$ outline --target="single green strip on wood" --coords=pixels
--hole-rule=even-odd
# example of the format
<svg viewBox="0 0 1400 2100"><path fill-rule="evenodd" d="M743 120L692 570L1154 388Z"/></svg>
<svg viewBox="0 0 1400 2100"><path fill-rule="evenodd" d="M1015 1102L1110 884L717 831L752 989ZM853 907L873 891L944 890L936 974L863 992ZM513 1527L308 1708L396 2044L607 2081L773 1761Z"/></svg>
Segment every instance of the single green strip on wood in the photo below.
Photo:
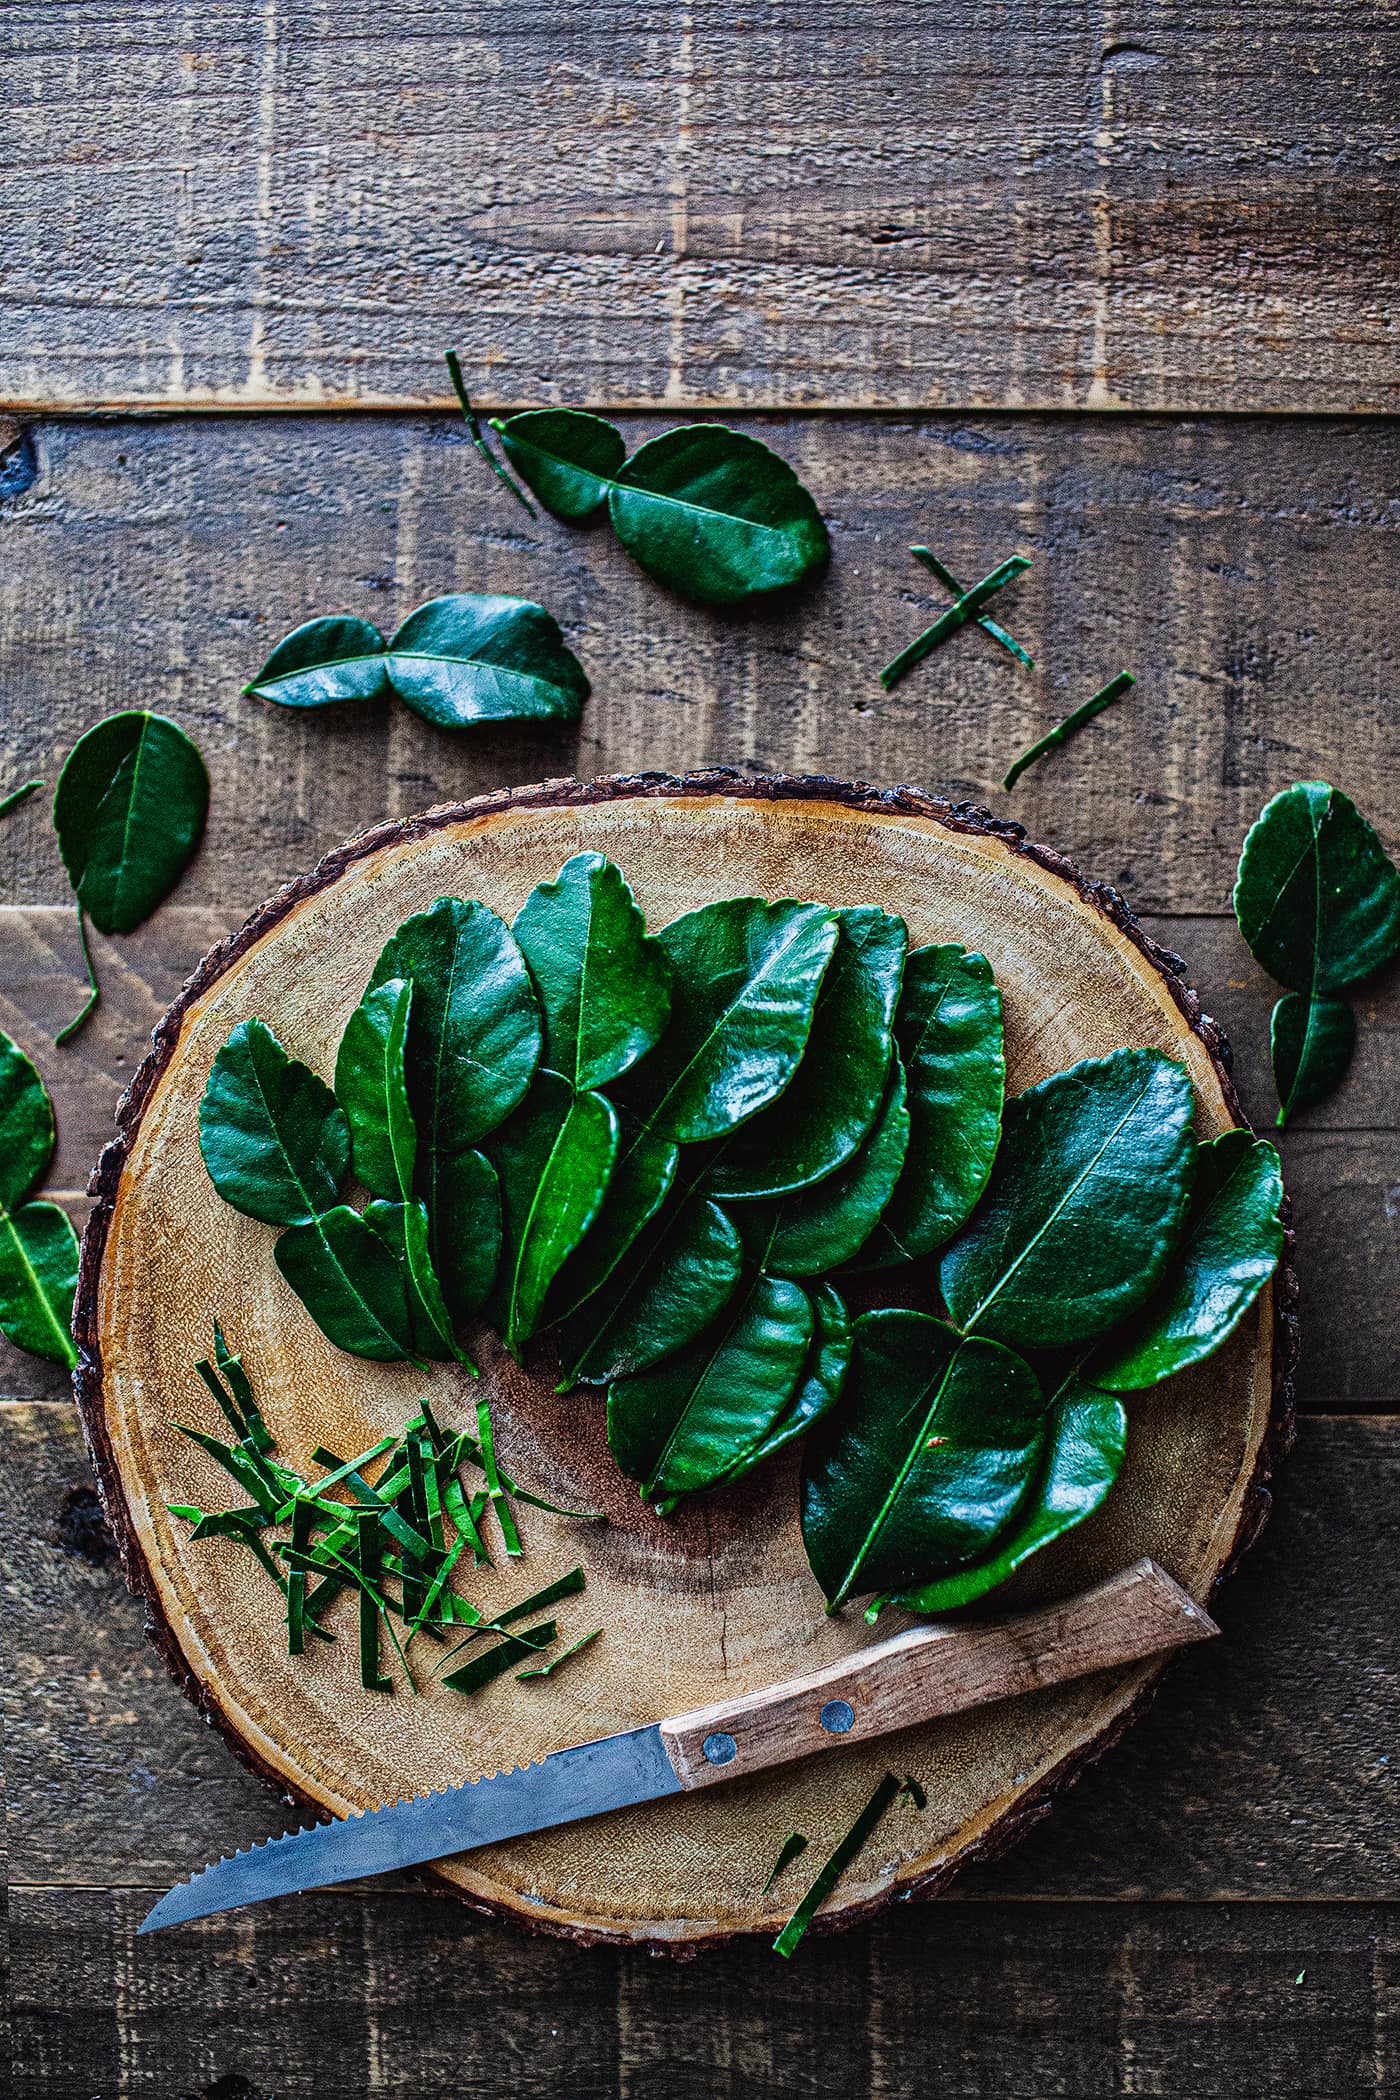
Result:
<svg viewBox="0 0 1400 2100"><path fill-rule="evenodd" d="M1137 683L1134 675L1124 669L1081 706L1073 711L1016 759L1005 776L1002 785L1005 790L1010 790L1029 767L1049 751L1065 742L1080 728L1128 692Z"/></svg>
<svg viewBox="0 0 1400 2100"><path fill-rule="evenodd" d="M820 1907L836 1886L841 1876L855 1859L901 1792L901 1783L894 1775L886 1773L848 1833L840 1842L822 1867L795 1911L773 1944L773 1952L790 1959Z"/></svg>

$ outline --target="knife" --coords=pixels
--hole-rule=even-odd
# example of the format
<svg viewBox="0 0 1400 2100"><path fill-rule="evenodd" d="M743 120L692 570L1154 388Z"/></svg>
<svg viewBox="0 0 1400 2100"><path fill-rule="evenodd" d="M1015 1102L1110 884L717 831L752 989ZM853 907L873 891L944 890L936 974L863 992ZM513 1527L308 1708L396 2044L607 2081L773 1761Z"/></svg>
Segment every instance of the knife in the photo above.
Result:
<svg viewBox="0 0 1400 2100"><path fill-rule="evenodd" d="M139 1927L141 1934L255 1902L405 1868L507 1839L752 1774L775 1765L1133 1661L1218 1634L1214 1621L1153 1560L1144 1557L1097 1586L1063 1602L995 1623L923 1623L840 1659L813 1674L654 1723L549 1753L540 1761L275 1838L210 1865L163 1896Z"/></svg>

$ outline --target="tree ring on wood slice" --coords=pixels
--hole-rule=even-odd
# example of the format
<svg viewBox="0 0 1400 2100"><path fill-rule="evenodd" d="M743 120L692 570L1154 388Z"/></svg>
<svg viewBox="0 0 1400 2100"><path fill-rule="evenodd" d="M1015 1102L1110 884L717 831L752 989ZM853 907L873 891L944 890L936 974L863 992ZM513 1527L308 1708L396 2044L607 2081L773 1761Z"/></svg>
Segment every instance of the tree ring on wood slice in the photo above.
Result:
<svg viewBox="0 0 1400 2100"><path fill-rule="evenodd" d="M445 808L365 834L283 891L207 957L158 1028L95 1175L76 1315L82 1416L131 1586L147 1600L153 1636L174 1674L254 1770L307 1806L339 1814L446 1785L813 1669L873 1637L856 1609L828 1620L799 1539L795 1452L663 1521L644 1509L607 1454L600 1397L556 1394L481 1334L480 1359L504 1466L553 1501L607 1512L607 1525L582 1527L523 1508L527 1556L473 1580L475 1602L512 1601L583 1560L590 1586L565 1612L565 1637L600 1624L604 1635L555 1679L520 1684L512 1673L472 1700L442 1688L377 1696L359 1688L354 1630L293 1660L266 1576L232 1541L190 1543L167 1501L228 1505L226 1476L169 1426L173 1417L218 1428L193 1370L215 1313L244 1355L279 1446L298 1465L319 1441L347 1454L400 1427L426 1388L446 1423L471 1421L477 1390L461 1371L364 1363L324 1340L275 1270L272 1231L225 1206L206 1177L196 1142L196 1112L213 1056L235 1024L255 1012L324 1076L382 943L401 920L445 893L481 898L506 917L573 852L604 851L625 871L653 928L704 901L741 893L878 904L905 917L914 943L957 940L988 954L1005 995L1010 1091L1121 1045L1160 1045L1191 1071L1202 1138L1241 1121L1221 1035L1116 895L983 811L900 789L724 772L550 783ZM826 1924L864 1916L892 1896L936 1889L964 1862L1009 1844L1146 1701L1162 1667L1149 1662L877 1741L839 1747L796 1766L441 1862L431 1879L482 1909L582 1940L643 1943L684 1953L742 1931L777 1929L794 1892L759 1893L785 1835L800 1828L820 1860L890 1766L922 1782L929 1807L890 1815L823 1915ZM995 1609L1066 1594L1149 1552L1203 1602L1263 1524L1271 1466L1290 1438L1295 1290L1287 1266L1215 1360L1131 1401L1125 1473L1102 1511L1026 1568Z"/></svg>

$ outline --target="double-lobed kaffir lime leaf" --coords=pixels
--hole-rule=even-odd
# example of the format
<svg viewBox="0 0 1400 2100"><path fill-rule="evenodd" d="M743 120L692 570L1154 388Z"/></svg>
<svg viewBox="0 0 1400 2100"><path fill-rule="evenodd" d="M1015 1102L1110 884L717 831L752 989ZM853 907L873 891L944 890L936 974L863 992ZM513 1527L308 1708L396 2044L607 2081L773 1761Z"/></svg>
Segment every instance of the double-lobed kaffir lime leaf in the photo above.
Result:
<svg viewBox="0 0 1400 2100"><path fill-rule="evenodd" d="M868 1139L850 1162L831 1177L772 1206L739 1205L734 1212L751 1253L770 1273L796 1277L816 1276L842 1267L860 1254L895 1191L903 1169L909 1133L906 1080L898 1060L892 1066L882 1107Z"/></svg>
<svg viewBox="0 0 1400 2100"><path fill-rule="evenodd" d="M104 934L126 934L135 929L169 893L195 853L206 822L209 800L209 777L198 749L176 724L151 712L131 711L105 718L79 740L64 763L54 795L54 823L63 860L77 901L81 934L84 912ZM88 1001L56 1039L61 1044L78 1031L100 996L83 934L90 989Z"/></svg>
<svg viewBox="0 0 1400 2100"><path fill-rule="evenodd" d="M378 698L393 690L417 713L439 726L456 729L491 720L550 719L575 722L589 691L588 680L551 614L532 601L493 594L452 593L430 601L412 611L387 642L377 628L359 618L329 617L306 622L282 640L244 691L275 704L300 709Z"/></svg>
<svg viewBox="0 0 1400 2100"><path fill-rule="evenodd" d="M0 1031L0 1331L19 1348L70 1368L77 1362L70 1331L78 1264L78 1242L68 1215L51 1202L28 1200L49 1167L56 1139L50 1098L35 1067L9 1036Z"/></svg>
<svg viewBox="0 0 1400 2100"><path fill-rule="evenodd" d="M350 1133L346 1118L330 1088L303 1062L291 1058L266 1024L254 1016L236 1026L214 1060L199 1111L200 1150L211 1179L226 1203L263 1223L306 1227L337 1204L350 1161Z"/></svg>
<svg viewBox="0 0 1400 2100"><path fill-rule="evenodd" d="M647 441L627 460L621 432L603 419L581 411L544 409L493 422L509 461L548 510L569 522L589 517L606 504L613 530L626 551L655 580L698 602L722 606L794 585L825 563L830 551L826 527L810 495L789 465L761 441L718 424L684 426Z"/></svg>
<svg viewBox="0 0 1400 2100"><path fill-rule="evenodd" d="M1293 994L1279 1002L1273 1015L1272 1050L1282 1125L1292 1112L1320 1100L1342 1078L1352 1055L1355 1019L1337 995L1366 979L1400 953L1400 875L1370 824L1345 794L1323 781L1297 782L1269 802L1245 838L1233 899L1240 930L1258 963Z"/></svg>
<svg viewBox="0 0 1400 2100"><path fill-rule="evenodd" d="M355 1175L376 1197L406 1203L413 1193L417 1138L407 1085L406 1048L413 987L407 979L395 978L369 988L346 1024L337 1053L334 1093L349 1125Z"/></svg>
<svg viewBox="0 0 1400 2100"><path fill-rule="evenodd" d="M553 882L536 886L517 915L511 930L523 953L540 1000L543 1030L543 1063L579 1090L597 1089L618 1078L651 1049L664 1030L670 1012L669 969L662 946L646 933L645 920L620 870L600 854L582 852L566 862Z"/></svg>

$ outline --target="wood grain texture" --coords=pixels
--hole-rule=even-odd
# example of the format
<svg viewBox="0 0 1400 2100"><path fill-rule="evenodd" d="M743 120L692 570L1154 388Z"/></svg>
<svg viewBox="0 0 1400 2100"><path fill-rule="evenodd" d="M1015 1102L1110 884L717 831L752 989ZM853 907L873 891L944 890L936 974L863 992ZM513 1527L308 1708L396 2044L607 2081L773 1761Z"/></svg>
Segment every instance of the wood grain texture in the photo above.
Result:
<svg viewBox="0 0 1400 2100"><path fill-rule="evenodd" d="M17 1892L12 1926L25 1966L16 1998L16 2100L324 2100L329 2065L338 2100L391 2094L421 2100L506 2089L519 2100L787 2100L1123 2100L1147 2093L1187 2100L1350 2100L1396 2091L1393 2000L1400 1955L1400 1920L1391 1906L1257 1903L1167 1906L946 1904L904 1910L871 1932L858 1962L840 1942L809 1941L790 1964L746 1945L682 1968L616 1950L578 1951L521 1937L421 1897L332 1895L137 1941L144 1894L85 1890Z"/></svg>
<svg viewBox="0 0 1400 2100"><path fill-rule="evenodd" d="M1272 1521L1215 1606L1223 1638L1192 1649L1170 1667L1151 1710L1112 1752L1058 1799L1052 1814L1004 1861L969 1868L952 1889L954 1897L1400 1901L1400 1820L1394 1747L1400 1724L1400 1672L1394 1639L1400 1596L1396 1559L1372 1544L1387 1537L1400 1487L1400 1422L1379 1417L1302 1418L1295 1455L1277 1477ZM162 1890L203 1862L296 1825L299 1817L246 1771L176 1690L143 1633L141 1604L126 1593L112 1540L95 1517L96 1499L74 1411L62 1403L0 1404L0 1566L6 1583L4 1700L12 1884Z"/></svg>
<svg viewBox="0 0 1400 2100"><path fill-rule="evenodd" d="M0 400L38 406L413 405L446 399L441 349L456 340L471 384L491 401L735 406L1376 409L1396 400L1389 298L1397 252L1388 149L1398 39L1393 14L1328 0L1289 0L1269 10L1060 1L1012 12L969 0L931 10L914 0L559 8L534 0L404 0L390 11L352 0L329 16L311 0L224 0L190 13L127 1L28 0L9 9L11 145L0 223L10 276Z"/></svg>
<svg viewBox="0 0 1400 2100"><path fill-rule="evenodd" d="M1400 584L1400 425L1033 418L803 419L751 424L798 467L832 524L833 564L811 591L728 615L684 604L643 577L607 531L528 521L447 418L293 418L39 424L15 450L12 494L0 498L6 561L0 565L0 783L55 776L70 743L104 711L144 704L169 713L199 741L214 775L209 836L178 891L178 905L217 905L229 926L333 845L379 819L530 779L717 764L921 785L1010 815L1122 888L1139 911L1223 912L1245 830L1269 796L1299 777L1332 777L1400 850L1400 766L1390 685ZM314 613L360 612L387 628L423 599L453 589L501 591L544 600L595 683L576 731L504 726L452 735L387 702L303 718L239 695L280 635ZM947 601L906 549L927 542L969 583L1018 550L1037 565L996 600L996 612L1042 667L1027 674L982 633L965 629L886 696L876 673ZM0 826L0 894L8 902L60 903L67 893L39 796ZM1125 663L1141 680L1130 698L1033 769L1009 797L998 785L1015 753Z"/></svg>
<svg viewBox="0 0 1400 2100"><path fill-rule="evenodd" d="M605 1454L597 1411L555 1394L550 1363L516 1368L487 1335L476 1349L507 1465L571 1507L605 1509L609 1522L587 1540L591 1612L611 1631L547 1711L512 1684L468 1719L441 1686L413 1701L367 1700L324 1653L289 1664L254 1567L189 1544L165 1506L203 1491L168 1407L188 1376L192 1337L236 1280L240 1345L292 1464L317 1440L356 1450L404 1418L422 1375L347 1360L289 1305L261 1230L216 1201L199 1160L194 1121L212 1059L234 1021L257 1011L299 1055L324 1066L377 950L399 920L448 888L480 897L511 918L531 886L577 850L605 849L623 866L652 925L732 889L875 901L905 917L913 941L953 938L988 949L1006 1000L1008 1080L1013 1089L1125 1042L1160 1044L1191 1072L1203 1136L1231 1126L1238 1106L1199 1011L1114 898L1014 832L921 798L797 781L736 782L714 775L522 790L368 834L284 894L206 962L160 1027L96 1178L78 1302L79 1400L130 1579L145 1593L170 1667L253 1767L312 1806L341 1813L522 1761L586 1734L631 1726L759 1686L862 1646L863 1627L825 1614L800 1550L791 1465L681 1513L662 1534L625 1489ZM707 1796L488 1849L432 1870L469 1900L575 1936L695 1946L769 1922L762 1874L794 1816L834 1844L885 1764L885 1744L854 1744L819 1773L804 1766ZM1029 1568L1011 1593L1029 1603L1069 1594L1149 1551L1202 1602L1258 1530L1273 1456L1288 1445L1295 1336L1287 1267L1205 1372L1184 1373L1135 1414L1132 1457L1099 1516ZM948 1877L964 1857L1004 1846L1043 1797L1116 1733L1158 1671L1145 1664L909 1733L903 1749L938 1804L936 1820L896 1832L875 1867L843 1888L843 1918ZM446 1372L433 1382L441 1420L456 1420L460 1380ZM520 1594L494 1576L482 1603ZM556 1572L578 1549L550 1537Z"/></svg>

